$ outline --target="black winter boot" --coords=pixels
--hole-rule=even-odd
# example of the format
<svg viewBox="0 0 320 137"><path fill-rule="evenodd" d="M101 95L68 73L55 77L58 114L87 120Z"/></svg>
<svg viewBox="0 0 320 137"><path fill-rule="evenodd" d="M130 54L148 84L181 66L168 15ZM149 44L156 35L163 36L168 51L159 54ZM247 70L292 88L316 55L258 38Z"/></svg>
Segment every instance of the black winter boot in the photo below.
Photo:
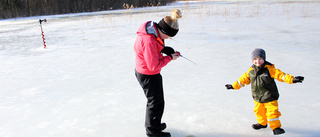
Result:
<svg viewBox="0 0 320 137"><path fill-rule="evenodd" d="M264 126L258 123L257 124L253 124L252 127L253 129L258 130L262 128L266 128L268 126L266 125Z"/></svg>
<svg viewBox="0 0 320 137"><path fill-rule="evenodd" d="M273 131L274 135L277 135L285 133L284 129L280 128L275 128Z"/></svg>
<svg viewBox="0 0 320 137"><path fill-rule="evenodd" d="M166 123L161 123L160 126L161 131L162 130L166 129L167 125L166 127Z"/></svg>
<svg viewBox="0 0 320 137"><path fill-rule="evenodd" d="M157 135L146 135L149 137L171 137L171 134L168 132L161 132Z"/></svg>

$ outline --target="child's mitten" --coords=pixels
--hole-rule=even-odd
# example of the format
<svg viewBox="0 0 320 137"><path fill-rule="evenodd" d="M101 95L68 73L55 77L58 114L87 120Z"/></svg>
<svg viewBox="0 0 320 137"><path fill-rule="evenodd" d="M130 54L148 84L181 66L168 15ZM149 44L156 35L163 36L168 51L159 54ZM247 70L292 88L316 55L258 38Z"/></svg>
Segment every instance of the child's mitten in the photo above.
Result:
<svg viewBox="0 0 320 137"><path fill-rule="evenodd" d="M230 89L234 89L231 84L226 84L225 87L229 90Z"/></svg>
<svg viewBox="0 0 320 137"><path fill-rule="evenodd" d="M301 82L305 79L304 78L303 76L295 76L293 80L293 83L303 83Z"/></svg>

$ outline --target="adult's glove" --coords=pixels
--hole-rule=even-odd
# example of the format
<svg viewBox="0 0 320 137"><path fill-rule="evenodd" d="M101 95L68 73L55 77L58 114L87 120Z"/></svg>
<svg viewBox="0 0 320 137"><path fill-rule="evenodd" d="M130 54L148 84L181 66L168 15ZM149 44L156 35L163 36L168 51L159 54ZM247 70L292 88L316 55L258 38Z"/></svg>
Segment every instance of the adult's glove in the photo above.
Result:
<svg viewBox="0 0 320 137"><path fill-rule="evenodd" d="M166 46L161 50L161 53L167 54L166 55L171 57L172 60L172 55L170 55L175 53L175 51L172 47Z"/></svg>
<svg viewBox="0 0 320 137"><path fill-rule="evenodd" d="M302 76L296 76L295 78L294 76L293 83L302 83L302 82L304 79L304 77Z"/></svg>
<svg viewBox="0 0 320 137"><path fill-rule="evenodd" d="M226 84L225 87L229 90L230 89L234 89L231 84Z"/></svg>

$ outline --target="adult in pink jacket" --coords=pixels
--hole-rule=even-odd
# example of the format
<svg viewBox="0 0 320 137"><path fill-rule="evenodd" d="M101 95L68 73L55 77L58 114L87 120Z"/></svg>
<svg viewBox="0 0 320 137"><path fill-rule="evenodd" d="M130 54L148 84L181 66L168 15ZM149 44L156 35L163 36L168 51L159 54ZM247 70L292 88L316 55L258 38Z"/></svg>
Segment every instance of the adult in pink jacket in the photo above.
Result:
<svg viewBox="0 0 320 137"><path fill-rule="evenodd" d="M167 16L161 20L157 23L152 21L144 22L139 28L137 32L137 36L134 47L136 60L135 71L136 77L143 90L147 100L145 123L146 133L148 137L171 137L170 132L161 132L166 128L166 124L161 122L162 117L164 110L164 103L163 86L162 77L160 73L162 68L168 64L172 60L177 59L180 55L179 53L174 51L171 47L164 46L164 40L170 37L174 37L178 32L179 28L178 24L177 19L181 18L181 14L180 10L172 10L172 16Z"/></svg>

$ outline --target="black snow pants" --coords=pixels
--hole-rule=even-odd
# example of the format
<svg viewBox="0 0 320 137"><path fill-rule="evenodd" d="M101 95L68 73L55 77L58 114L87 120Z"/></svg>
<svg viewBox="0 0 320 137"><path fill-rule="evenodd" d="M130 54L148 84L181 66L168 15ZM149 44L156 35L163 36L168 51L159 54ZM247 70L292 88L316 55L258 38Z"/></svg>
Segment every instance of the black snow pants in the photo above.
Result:
<svg viewBox="0 0 320 137"><path fill-rule="evenodd" d="M136 77L144 91L144 93L147 99L146 113L145 122L145 126L147 135L154 135L158 134L162 131L161 130L160 126L162 117L164 110L164 106L165 104L164 99L163 88L162 77L160 74L152 75L146 75L136 72L135 73Z"/></svg>

